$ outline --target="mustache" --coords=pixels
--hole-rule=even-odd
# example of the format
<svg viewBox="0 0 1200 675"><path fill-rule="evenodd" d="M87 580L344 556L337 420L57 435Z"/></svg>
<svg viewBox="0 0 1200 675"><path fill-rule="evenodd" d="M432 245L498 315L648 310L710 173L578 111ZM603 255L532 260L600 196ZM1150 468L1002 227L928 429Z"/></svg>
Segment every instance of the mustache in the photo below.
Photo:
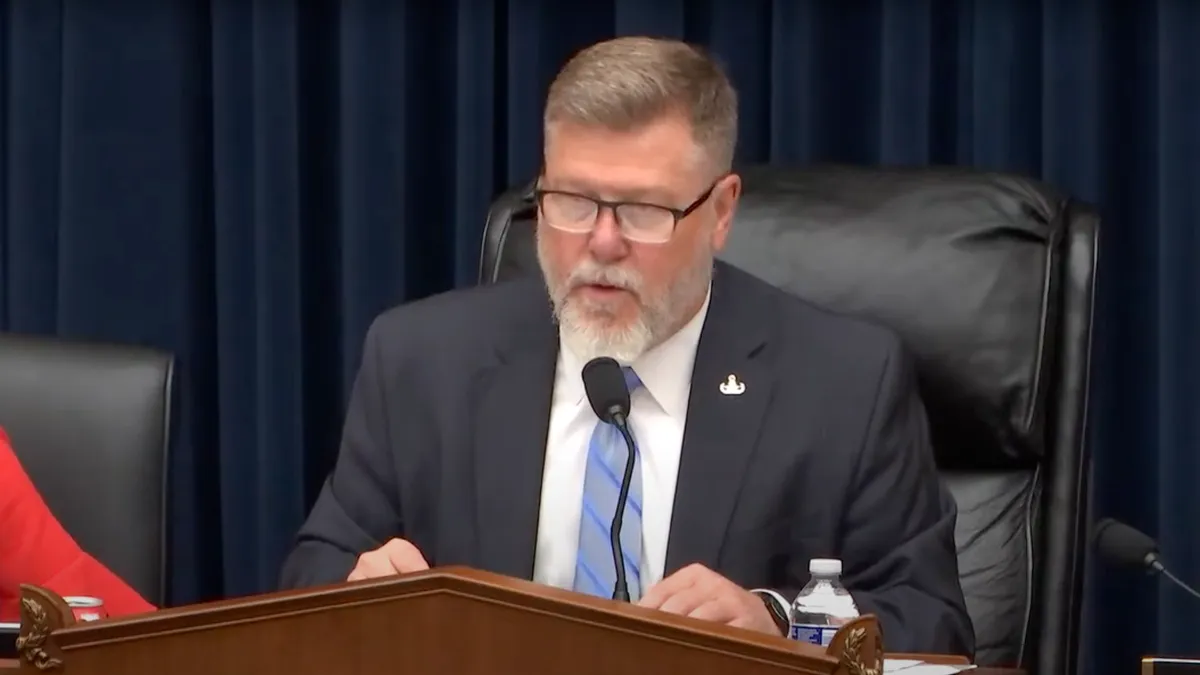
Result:
<svg viewBox="0 0 1200 675"><path fill-rule="evenodd" d="M567 291L573 290L583 285L604 285L622 289L639 294L643 286L643 280L640 274L627 268L601 265L591 261L585 261L576 267L567 278L564 284Z"/></svg>

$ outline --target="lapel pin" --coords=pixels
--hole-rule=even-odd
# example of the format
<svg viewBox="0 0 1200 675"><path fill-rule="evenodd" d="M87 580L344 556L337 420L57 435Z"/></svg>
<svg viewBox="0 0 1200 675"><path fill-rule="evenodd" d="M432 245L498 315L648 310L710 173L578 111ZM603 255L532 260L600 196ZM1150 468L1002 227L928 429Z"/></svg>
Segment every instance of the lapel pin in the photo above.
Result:
<svg viewBox="0 0 1200 675"><path fill-rule="evenodd" d="M738 381L736 375L730 374L724 382L719 387L720 392L725 395L732 396L740 395L745 392L746 387L744 383Z"/></svg>

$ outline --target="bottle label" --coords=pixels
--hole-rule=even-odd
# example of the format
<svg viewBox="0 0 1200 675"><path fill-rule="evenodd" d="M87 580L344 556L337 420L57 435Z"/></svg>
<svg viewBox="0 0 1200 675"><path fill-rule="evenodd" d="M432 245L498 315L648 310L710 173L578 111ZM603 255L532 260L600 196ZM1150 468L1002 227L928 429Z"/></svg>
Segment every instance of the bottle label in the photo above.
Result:
<svg viewBox="0 0 1200 675"><path fill-rule="evenodd" d="M831 643L838 629L834 626L820 625L797 623L791 625L790 635L791 639L803 642L806 642L824 647L828 647Z"/></svg>

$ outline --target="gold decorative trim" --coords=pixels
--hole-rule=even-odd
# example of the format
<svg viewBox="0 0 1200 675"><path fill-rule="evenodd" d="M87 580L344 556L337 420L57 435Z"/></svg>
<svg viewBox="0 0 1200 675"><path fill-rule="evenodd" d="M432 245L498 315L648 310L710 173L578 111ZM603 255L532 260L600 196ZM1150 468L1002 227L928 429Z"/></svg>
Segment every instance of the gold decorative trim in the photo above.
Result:
<svg viewBox="0 0 1200 675"><path fill-rule="evenodd" d="M841 664L849 675L882 675L884 666L881 649L875 648L872 666L868 666L862 653L867 634L866 628L862 626L856 626L849 629L840 659Z"/></svg>
<svg viewBox="0 0 1200 675"><path fill-rule="evenodd" d="M16 647L23 661L29 663L39 670L53 670L62 667L62 661L49 653L46 649L51 630L48 612L40 603L29 597L22 597L21 602L21 632L16 641Z"/></svg>

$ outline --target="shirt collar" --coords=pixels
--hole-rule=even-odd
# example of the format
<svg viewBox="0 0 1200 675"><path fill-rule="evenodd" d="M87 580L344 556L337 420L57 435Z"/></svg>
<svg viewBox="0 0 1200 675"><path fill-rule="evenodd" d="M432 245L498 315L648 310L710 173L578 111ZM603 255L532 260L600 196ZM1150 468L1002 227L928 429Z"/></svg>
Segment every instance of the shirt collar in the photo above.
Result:
<svg viewBox="0 0 1200 675"><path fill-rule="evenodd" d="M643 384L643 388L668 416L681 420L685 419L695 358L699 340L707 314L711 298L711 284L703 304L694 316L674 334L642 355L631 365ZM564 388L561 392L566 399L578 403L583 401L586 396L581 377L583 363L560 338L558 365L561 371L560 382Z"/></svg>

